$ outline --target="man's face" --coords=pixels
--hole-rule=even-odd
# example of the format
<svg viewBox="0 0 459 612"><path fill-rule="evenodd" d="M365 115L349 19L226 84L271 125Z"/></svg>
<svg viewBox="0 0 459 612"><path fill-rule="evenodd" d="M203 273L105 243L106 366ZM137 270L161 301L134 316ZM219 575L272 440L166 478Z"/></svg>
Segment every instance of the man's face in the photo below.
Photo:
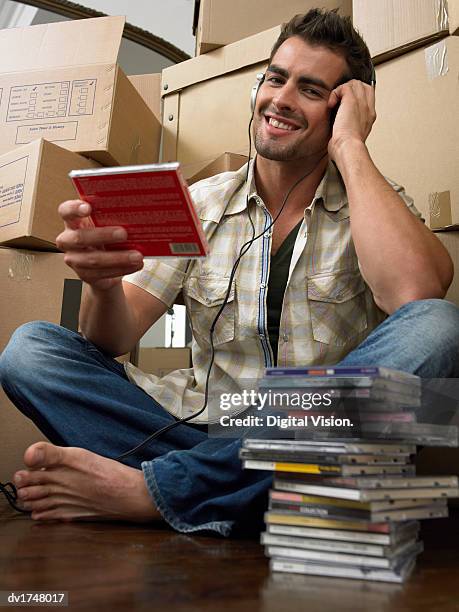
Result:
<svg viewBox="0 0 459 612"><path fill-rule="evenodd" d="M330 111L327 107L329 95L333 88L342 81L348 70L345 59L340 55L322 46L312 46L298 37L291 37L284 42L276 52L266 73L265 79L258 92L253 122L255 146L258 154L268 159L279 161L293 161L317 156L321 157L326 151L331 132L330 127Z"/></svg>

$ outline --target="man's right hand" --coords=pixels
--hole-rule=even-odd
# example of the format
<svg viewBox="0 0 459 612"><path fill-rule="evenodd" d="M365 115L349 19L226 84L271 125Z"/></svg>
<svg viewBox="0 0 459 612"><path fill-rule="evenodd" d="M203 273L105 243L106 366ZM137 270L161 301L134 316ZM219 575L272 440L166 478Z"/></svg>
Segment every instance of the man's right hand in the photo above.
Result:
<svg viewBox="0 0 459 612"><path fill-rule="evenodd" d="M113 244L125 241L127 237L127 231L121 227L95 227L90 219L91 209L90 205L80 200L71 200L62 203L57 210L64 222L65 230L56 237L56 246L65 253L64 258L65 263L73 269L84 282L99 290L107 290L122 282L122 276L141 270L143 266L143 257L140 252L131 250L105 250L105 245Z"/></svg>

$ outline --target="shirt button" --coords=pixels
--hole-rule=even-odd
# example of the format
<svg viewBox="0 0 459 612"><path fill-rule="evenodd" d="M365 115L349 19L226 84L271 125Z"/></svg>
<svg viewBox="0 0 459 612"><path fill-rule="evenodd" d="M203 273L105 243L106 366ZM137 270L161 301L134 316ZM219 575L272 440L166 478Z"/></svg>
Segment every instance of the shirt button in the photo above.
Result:
<svg viewBox="0 0 459 612"><path fill-rule="evenodd" d="M261 283L260 286L263 290L266 286L266 284L265 283Z"/></svg>
<svg viewBox="0 0 459 612"><path fill-rule="evenodd" d="M282 337L283 341L286 342L287 342L289 338L288 334L283 334Z"/></svg>
<svg viewBox="0 0 459 612"><path fill-rule="evenodd" d="M261 333L262 334L259 334L260 339L264 339L265 337L265 335Z"/></svg>

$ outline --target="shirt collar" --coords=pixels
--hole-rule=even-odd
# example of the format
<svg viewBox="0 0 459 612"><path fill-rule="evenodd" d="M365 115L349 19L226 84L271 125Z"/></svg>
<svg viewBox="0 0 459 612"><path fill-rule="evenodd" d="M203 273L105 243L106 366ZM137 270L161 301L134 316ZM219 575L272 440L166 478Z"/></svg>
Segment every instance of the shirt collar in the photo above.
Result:
<svg viewBox="0 0 459 612"><path fill-rule="evenodd" d="M337 212L348 203L347 195L343 181L334 163L329 161L326 171L316 190L313 200L306 208L312 208L315 203L321 202L326 210L330 212ZM254 174L255 162L256 157L249 161L248 177L247 174L247 164L244 164L236 173L239 184L242 188L236 190L233 196L227 206L223 214L224 216L234 214L241 212L247 208L247 201L253 200L258 203L259 199L256 187Z"/></svg>

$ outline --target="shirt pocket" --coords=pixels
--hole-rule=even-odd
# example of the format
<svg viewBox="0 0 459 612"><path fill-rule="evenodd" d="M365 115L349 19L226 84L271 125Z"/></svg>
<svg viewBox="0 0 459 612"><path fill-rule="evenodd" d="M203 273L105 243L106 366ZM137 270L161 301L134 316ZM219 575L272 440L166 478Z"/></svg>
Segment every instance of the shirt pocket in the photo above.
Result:
<svg viewBox="0 0 459 612"><path fill-rule="evenodd" d="M355 341L358 336L367 329L368 324L367 319L365 295L366 285L359 271L346 271L330 274L323 274L309 277L307 281L307 292L310 310L313 337L317 342L338 346L344 346Z"/></svg>
<svg viewBox="0 0 459 612"><path fill-rule="evenodd" d="M229 278L225 277L214 277L205 276L189 278L185 292L193 333L210 345L210 328L225 299L228 288ZM235 290L233 281L228 300L216 324L213 336L213 344L216 346L233 340L235 335Z"/></svg>

